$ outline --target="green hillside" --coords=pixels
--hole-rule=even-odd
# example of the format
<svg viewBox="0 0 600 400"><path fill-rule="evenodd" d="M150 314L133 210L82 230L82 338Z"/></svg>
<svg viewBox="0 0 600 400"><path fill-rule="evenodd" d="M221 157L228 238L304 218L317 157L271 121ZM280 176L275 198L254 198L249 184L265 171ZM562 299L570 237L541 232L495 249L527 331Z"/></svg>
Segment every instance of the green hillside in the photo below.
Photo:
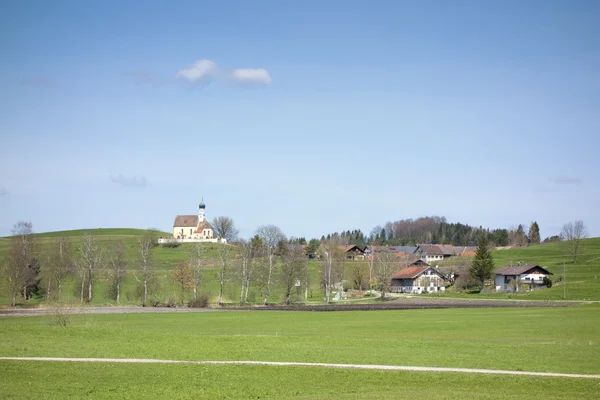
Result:
<svg viewBox="0 0 600 400"><path fill-rule="evenodd" d="M126 248L126 257L129 264L128 273L125 279L121 304L140 304L139 295L137 244L146 231L138 229L111 228L107 229L74 230L51 232L35 234L38 257L42 265L51 246L57 237L70 237L73 247L73 256L77 258L77 250L85 232L90 232L100 244L106 246L122 241ZM156 272L155 287L155 297L162 302L166 302L170 297L180 297L180 290L173 278L172 272L181 262L190 260L192 244L182 244L175 248L169 248L158 245L152 250L154 268ZM224 245L215 243L203 243L202 248L204 268L202 284L200 290L208 295L215 302L219 291L219 279L220 267L219 248ZM93 305L114 304L108 294L109 285L107 273L101 272L95 284ZM232 260L229 266L228 277L225 288L225 302L238 302L240 288L235 275ZM316 300L322 297L318 275L318 263L312 260L309 264L310 283L309 300ZM77 300L77 277L72 277L66 285L64 300ZM270 301L280 303L283 293L276 281L278 276L274 276L274 283L271 289ZM0 263L9 252L11 237L2 237L0 241ZM250 290L248 299L252 302L259 302L261 297L256 284ZM6 292L0 282L0 304L5 304L9 301ZM156 237L171 237L170 233L154 231ZM40 303L43 299L31 299L31 303ZM185 301L192 296L188 292Z"/></svg>
<svg viewBox="0 0 600 400"><path fill-rule="evenodd" d="M493 251L493 255L496 269L505 266L518 263L543 266L553 273L551 277L554 283L552 288L526 293L494 293L466 294L448 293L441 296L468 296L503 298L515 298L545 300L556 300L563 299L565 288L565 274L566 276L566 294L568 300L600 300L600 238L582 239L580 252L575 264L569 254L569 242L556 242L520 248L497 250ZM439 263L441 267L446 268L457 262L450 259L443 263Z"/></svg>

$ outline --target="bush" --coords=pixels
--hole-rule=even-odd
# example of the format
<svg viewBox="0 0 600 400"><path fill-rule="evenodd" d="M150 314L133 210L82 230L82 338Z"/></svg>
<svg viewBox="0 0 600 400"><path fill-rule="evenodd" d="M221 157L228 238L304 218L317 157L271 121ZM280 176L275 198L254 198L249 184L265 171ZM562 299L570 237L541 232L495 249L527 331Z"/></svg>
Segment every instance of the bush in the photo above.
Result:
<svg viewBox="0 0 600 400"><path fill-rule="evenodd" d="M551 288L553 283L551 279L549 279L546 275L543 279L543 283L547 288Z"/></svg>
<svg viewBox="0 0 600 400"><path fill-rule="evenodd" d="M188 302L188 307L193 308L205 308L207 307L209 302L209 298L207 294L198 294L196 299L193 299Z"/></svg>
<svg viewBox="0 0 600 400"><path fill-rule="evenodd" d="M167 300L166 307L173 308L177 307L178 300L176 296L169 296Z"/></svg>
<svg viewBox="0 0 600 400"><path fill-rule="evenodd" d="M180 246L180 243L178 242L174 239L170 239L163 243L162 242L162 247L167 248L176 248Z"/></svg>

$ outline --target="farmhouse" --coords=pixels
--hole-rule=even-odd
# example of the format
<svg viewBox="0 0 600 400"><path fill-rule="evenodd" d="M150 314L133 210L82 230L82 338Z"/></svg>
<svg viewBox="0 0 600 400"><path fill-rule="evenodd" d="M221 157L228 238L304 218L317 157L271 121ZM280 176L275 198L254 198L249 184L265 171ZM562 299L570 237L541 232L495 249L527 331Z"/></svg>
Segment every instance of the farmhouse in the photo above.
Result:
<svg viewBox="0 0 600 400"><path fill-rule="evenodd" d="M527 284L530 290L534 290L543 287L543 279L553 274L539 265L518 265L516 266L506 266L495 271L495 283L496 291L520 291L523 284Z"/></svg>
<svg viewBox="0 0 600 400"><path fill-rule="evenodd" d="M344 246L340 246L340 247L343 251L346 259L353 260L359 259L363 260L365 256L365 252L357 246L355 245L348 245Z"/></svg>
<svg viewBox="0 0 600 400"><path fill-rule="evenodd" d="M438 244L419 244L415 251L417 253L428 263L439 261L452 257L461 256L473 256L476 250L476 246L455 246L448 244L436 245Z"/></svg>
<svg viewBox="0 0 600 400"><path fill-rule="evenodd" d="M396 292L407 293L416 293L444 291L445 289L445 278L443 274L428 265L421 265L419 266L409 266L402 269L392 276L391 290Z"/></svg>

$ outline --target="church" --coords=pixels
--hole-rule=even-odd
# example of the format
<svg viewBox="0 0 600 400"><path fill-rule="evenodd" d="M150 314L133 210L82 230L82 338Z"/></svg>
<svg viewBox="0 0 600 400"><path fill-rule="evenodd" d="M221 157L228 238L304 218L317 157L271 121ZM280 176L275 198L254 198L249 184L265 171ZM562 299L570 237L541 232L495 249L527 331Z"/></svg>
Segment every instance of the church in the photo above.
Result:
<svg viewBox="0 0 600 400"><path fill-rule="evenodd" d="M199 205L199 210L198 215L177 215L174 222L173 229L173 238L181 240L198 241L216 242L217 241L214 237L214 233L213 228L207 220L205 216L205 209L206 207L203 201Z"/></svg>

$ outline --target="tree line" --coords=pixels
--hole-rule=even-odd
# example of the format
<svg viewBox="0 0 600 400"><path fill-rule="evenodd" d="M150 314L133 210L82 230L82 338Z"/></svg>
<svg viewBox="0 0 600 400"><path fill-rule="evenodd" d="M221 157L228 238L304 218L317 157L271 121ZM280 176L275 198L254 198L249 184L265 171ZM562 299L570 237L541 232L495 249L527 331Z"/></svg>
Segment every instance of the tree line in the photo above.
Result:
<svg viewBox="0 0 600 400"><path fill-rule="evenodd" d="M541 243L539 224L535 221L531 222L527 231L525 225L521 224L514 228L506 229L492 229L472 226L460 223L449 223L445 217L432 216L413 219L405 219L387 223L383 225L378 225L371 230L370 234L366 235L359 229L330 233L321 237L321 241L333 239L339 240L346 244L356 245L362 247L369 245L414 246L424 243L437 244L449 244L457 246L476 246L483 235L493 246L519 246L532 245ZM554 236L544 239L545 242L560 240L560 236Z"/></svg>

